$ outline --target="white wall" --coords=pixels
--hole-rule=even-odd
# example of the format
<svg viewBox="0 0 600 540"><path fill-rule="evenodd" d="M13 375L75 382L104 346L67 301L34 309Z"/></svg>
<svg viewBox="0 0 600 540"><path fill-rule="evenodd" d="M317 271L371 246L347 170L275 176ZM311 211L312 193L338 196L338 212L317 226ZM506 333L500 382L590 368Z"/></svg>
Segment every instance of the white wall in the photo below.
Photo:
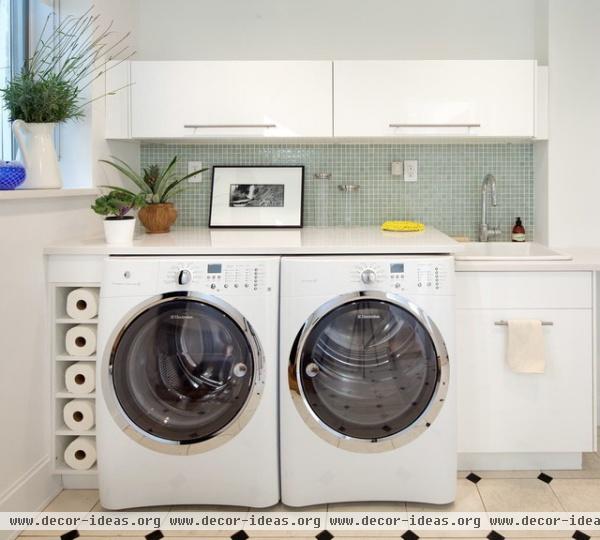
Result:
<svg viewBox="0 0 600 540"><path fill-rule="evenodd" d="M548 212L548 242L555 246L600 246L600 170L597 157L600 149L600 30L600 2L596 0L550 0L548 15L549 105L548 175L547 182Z"/></svg>
<svg viewBox="0 0 600 540"><path fill-rule="evenodd" d="M101 221L89 208L92 199L88 197L28 200L0 200L0 229L3 233L0 245L0 342L0 422L3 432L0 448L0 511L17 510L34 510L55 493L59 483L59 478L50 478L50 450L50 365L47 328L45 266L42 249L47 245L70 238L101 234Z"/></svg>
<svg viewBox="0 0 600 540"><path fill-rule="evenodd" d="M252 0L143 0L139 14L138 59L167 60L203 59L207 60L240 59L383 59L492 58L499 59L532 58L535 52L535 0Z"/></svg>

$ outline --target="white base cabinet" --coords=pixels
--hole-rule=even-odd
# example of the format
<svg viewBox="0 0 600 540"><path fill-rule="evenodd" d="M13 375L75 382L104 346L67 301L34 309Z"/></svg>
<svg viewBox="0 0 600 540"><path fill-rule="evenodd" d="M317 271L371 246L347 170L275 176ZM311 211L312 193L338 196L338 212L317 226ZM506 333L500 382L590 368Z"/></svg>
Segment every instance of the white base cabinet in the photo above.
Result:
<svg viewBox="0 0 600 540"><path fill-rule="evenodd" d="M153 138L310 137L332 137L332 89L331 62L320 61L137 61L131 63L131 134L133 138Z"/></svg>
<svg viewBox="0 0 600 540"><path fill-rule="evenodd" d="M594 451L596 437L594 385L593 277L591 272L560 273L500 272L458 272L457 277L457 351L459 390L459 453L568 453ZM534 319L552 323L543 327L545 342L545 372L541 374L516 374L508 367L506 359L507 326L497 326L496 322L511 319Z"/></svg>

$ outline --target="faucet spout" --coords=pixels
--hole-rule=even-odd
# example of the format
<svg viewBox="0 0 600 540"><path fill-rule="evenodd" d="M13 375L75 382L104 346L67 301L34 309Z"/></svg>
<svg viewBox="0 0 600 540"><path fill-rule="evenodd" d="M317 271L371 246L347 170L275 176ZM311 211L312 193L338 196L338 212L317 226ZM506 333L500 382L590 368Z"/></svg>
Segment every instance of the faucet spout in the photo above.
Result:
<svg viewBox="0 0 600 540"><path fill-rule="evenodd" d="M479 240L482 242L487 242L490 237L497 236L500 234L499 228L489 227L487 223L488 219L487 214L487 200L488 188L491 195L491 203L493 207L497 206L497 198L496 179L494 175L490 173L485 175L482 185L481 192L481 221L479 229Z"/></svg>

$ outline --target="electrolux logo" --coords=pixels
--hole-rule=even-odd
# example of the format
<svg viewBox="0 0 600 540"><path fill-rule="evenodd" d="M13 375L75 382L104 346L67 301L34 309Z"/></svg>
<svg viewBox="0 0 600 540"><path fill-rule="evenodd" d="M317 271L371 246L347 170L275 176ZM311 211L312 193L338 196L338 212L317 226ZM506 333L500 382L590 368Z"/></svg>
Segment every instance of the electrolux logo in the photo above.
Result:
<svg viewBox="0 0 600 540"><path fill-rule="evenodd" d="M376 314L358 314L357 317L359 319L380 319L381 317L380 315Z"/></svg>
<svg viewBox="0 0 600 540"><path fill-rule="evenodd" d="M190 320L194 318L192 315L181 315L175 314L170 316L170 319L181 320Z"/></svg>

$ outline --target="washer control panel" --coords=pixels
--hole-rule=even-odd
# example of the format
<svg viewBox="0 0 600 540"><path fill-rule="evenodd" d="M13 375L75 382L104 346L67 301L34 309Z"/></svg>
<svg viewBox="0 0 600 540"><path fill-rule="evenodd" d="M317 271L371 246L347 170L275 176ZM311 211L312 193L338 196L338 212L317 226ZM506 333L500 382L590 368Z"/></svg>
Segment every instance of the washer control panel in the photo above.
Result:
<svg viewBox="0 0 600 540"><path fill-rule="evenodd" d="M172 285L174 289L194 290L205 292L213 292L249 294L270 289L266 281L265 265L260 262L247 263L233 260L229 261L218 260L212 261L183 260L181 261L167 261L161 262L159 280L162 285Z"/></svg>
<svg viewBox="0 0 600 540"><path fill-rule="evenodd" d="M453 270L446 261L437 261L433 258L426 260L418 260L398 257L397 259L368 261L362 262L355 265L350 274L350 281L357 287L368 290L372 289L389 290L395 292L408 292L426 294L445 294L451 286L449 282Z"/></svg>

